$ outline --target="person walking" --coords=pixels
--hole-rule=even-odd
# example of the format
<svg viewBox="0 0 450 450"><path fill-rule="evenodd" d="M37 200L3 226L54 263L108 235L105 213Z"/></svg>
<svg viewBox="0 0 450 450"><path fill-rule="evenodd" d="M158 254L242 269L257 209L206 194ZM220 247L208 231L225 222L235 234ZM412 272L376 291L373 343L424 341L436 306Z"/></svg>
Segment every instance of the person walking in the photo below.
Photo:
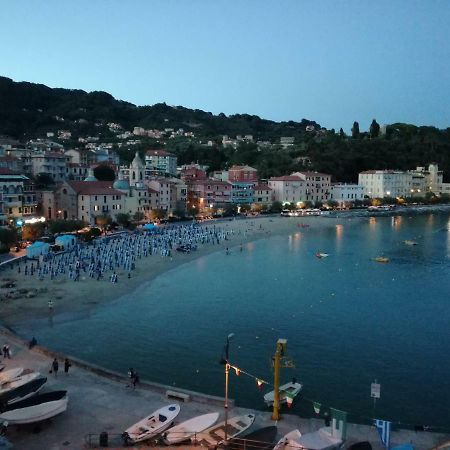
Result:
<svg viewBox="0 0 450 450"><path fill-rule="evenodd" d="M68 374L69 370L69 369L71 366L72 365L68 358L65 358L64 365L64 371L66 375Z"/></svg>
<svg viewBox="0 0 450 450"><path fill-rule="evenodd" d="M48 307L50 312L54 311L53 310L53 307L54 305L52 300L50 299L48 302Z"/></svg>
<svg viewBox="0 0 450 450"><path fill-rule="evenodd" d="M59 364L57 359L55 357L52 363L51 370L51 371L54 375L56 378L59 368Z"/></svg>
<svg viewBox="0 0 450 450"><path fill-rule="evenodd" d="M139 376L137 372L134 372L134 374L132 380L132 385L133 389L135 389L137 384L139 383Z"/></svg>

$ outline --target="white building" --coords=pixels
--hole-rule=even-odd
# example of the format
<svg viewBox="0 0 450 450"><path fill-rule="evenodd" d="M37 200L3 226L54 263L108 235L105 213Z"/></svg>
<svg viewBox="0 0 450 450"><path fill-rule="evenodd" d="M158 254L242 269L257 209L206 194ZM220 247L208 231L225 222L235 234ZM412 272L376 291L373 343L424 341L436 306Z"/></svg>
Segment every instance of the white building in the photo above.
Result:
<svg viewBox="0 0 450 450"><path fill-rule="evenodd" d="M412 179L413 177L411 172L398 171L392 170L370 170L359 173L358 180L358 184L364 186L364 194L370 198L399 197L406 197L410 196L414 193Z"/></svg>
<svg viewBox="0 0 450 450"><path fill-rule="evenodd" d="M158 174L163 175L167 174L175 176L177 173L177 157L173 154L170 153L163 150L147 150L145 157L145 164L148 174Z"/></svg>
<svg viewBox="0 0 450 450"><path fill-rule="evenodd" d="M317 172L296 172L291 174L292 176L296 176L305 182L305 197L303 200L307 201L316 202L323 202L327 201L330 197L331 185L331 175Z"/></svg>
<svg viewBox="0 0 450 450"><path fill-rule="evenodd" d="M297 176L289 175L290 176L273 177L268 180L268 186L272 191L272 197L273 201L278 201L284 204L287 203L301 206L298 204L305 200L306 196L306 182Z"/></svg>
<svg viewBox="0 0 450 450"><path fill-rule="evenodd" d="M339 183L331 185L331 192L330 199L337 202L340 207L344 207L354 203L355 200L359 200L359 201L364 199L364 186L353 184Z"/></svg>
<svg viewBox="0 0 450 450"><path fill-rule="evenodd" d="M29 216L35 214L37 205L36 194L34 187L30 179L24 175L16 174L7 169L0 169L0 190L3 194L3 212L10 217L18 217Z"/></svg>
<svg viewBox="0 0 450 450"><path fill-rule="evenodd" d="M30 173L34 176L41 174L47 174L56 182L63 181L66 177L66 157L63 153L53 152L40 152L27 155L24 159L24 169L26 173Z"/></svg>

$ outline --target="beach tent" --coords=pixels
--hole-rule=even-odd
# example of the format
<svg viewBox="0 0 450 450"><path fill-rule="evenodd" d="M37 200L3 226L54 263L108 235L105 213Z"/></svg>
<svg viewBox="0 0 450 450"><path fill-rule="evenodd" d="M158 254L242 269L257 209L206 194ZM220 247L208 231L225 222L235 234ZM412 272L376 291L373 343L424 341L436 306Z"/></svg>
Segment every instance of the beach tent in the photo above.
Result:
<svg viewBox="0 0 450 450"><path fill-rule="evenodd" d="M150 224L146 224L141 227L145 230L153 230L157 229L157 226L155 224L149 223Z"/></svg>
<svg viewBox="0 0 450 450"><path fill-rule="evenodd" d="M51 246L47 243L36 241L36 242L32 244L26 248L26 256L29 258L36 258L42 255L44 255L48 254L50 247Z"/></svg>
<svg viewBox="0 0 450 450"><path fill-rule="evenodd" d="M76 245L76 237L73 235L60 235L62 236L58 236L55 240L55 244L61 247L65 250L69 250L70 249L74 246Z"/></svg>

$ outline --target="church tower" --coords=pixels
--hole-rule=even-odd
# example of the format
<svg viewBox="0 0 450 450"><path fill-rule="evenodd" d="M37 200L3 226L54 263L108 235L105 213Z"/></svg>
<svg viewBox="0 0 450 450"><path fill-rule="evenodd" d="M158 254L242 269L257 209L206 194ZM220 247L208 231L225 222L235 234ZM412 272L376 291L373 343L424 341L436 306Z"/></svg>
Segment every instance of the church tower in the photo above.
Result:
<svg viewBox="0 0 450 450"><path fill-rule="evenodd" d="M129 183L131 187L143 187L144 183L145 166L137 151L135 156L130 166L129 177Z"/></svg>

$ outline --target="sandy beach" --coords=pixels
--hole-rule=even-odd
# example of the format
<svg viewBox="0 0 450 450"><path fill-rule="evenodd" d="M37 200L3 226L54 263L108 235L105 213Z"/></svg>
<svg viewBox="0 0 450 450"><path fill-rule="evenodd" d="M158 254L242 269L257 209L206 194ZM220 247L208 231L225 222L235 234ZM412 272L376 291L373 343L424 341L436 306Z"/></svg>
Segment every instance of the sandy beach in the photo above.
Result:
<svg viewBox="0 0 450 450"><path fill-rule="evenodd" d="M252 241L276 235L297 232L307 233L313 228L335 225L336 220L322 217L304 217L290 218L260 216L256 218L212 222L201 225L210 227L215 226L230 232L227 240L214 245L210 244L199 245L197 250L190 253L181 253L173 250L171 257L156 255L136 260L136 268L131 274L131 279L127 278L128 272L120 269L116 270L118 277L118 283L112 284L107 276L99 281L82 273L79 282L74 282L66 276L51 281L48 277L41 280L36 276L26 276L22 273L25 262L21 262L22 272L18 274L17 263L0 271L0 292L1 304L0 321L4 326L13 327L15 322L33 318L49 317L48 301L53 301L53 315L91 310L101 304L117 300L122 296L130 294L142 284L179 265L187 263L213 252L223 251L225 255L227 246L230 250ZM300 227L305 223L310 227ZM12 284L15 287L4 287Z"/></svg>

